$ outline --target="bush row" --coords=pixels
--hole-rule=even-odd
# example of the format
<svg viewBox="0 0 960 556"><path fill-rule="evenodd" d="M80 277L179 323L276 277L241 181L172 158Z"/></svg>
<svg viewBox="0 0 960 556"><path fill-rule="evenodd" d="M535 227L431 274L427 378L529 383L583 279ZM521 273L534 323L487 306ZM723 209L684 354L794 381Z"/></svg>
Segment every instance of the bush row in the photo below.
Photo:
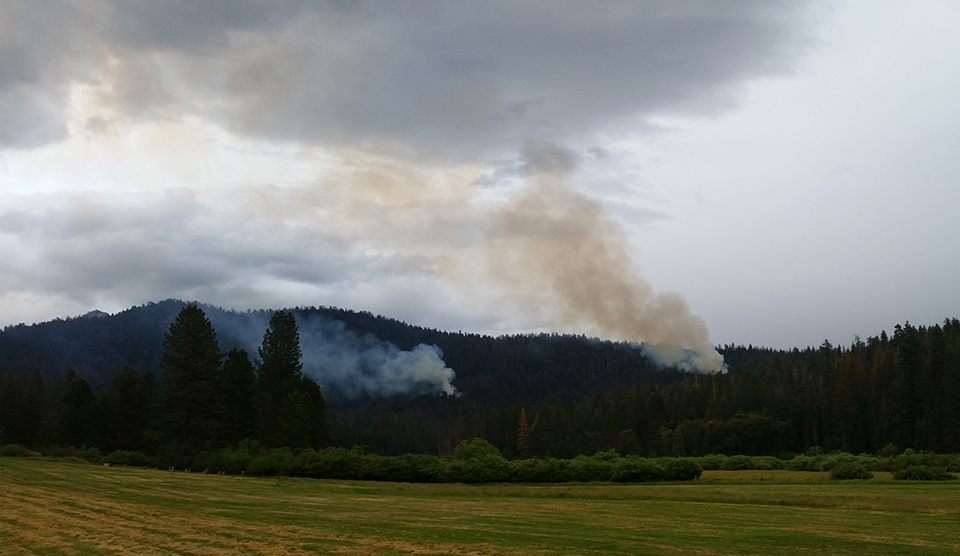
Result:
<svg viewBox="0 0 960 556"><path fill-rule="evenodd" d="M482 438L460 444L452 457L411 454L400 456L378 456L361 447L294 451L288 448L265 449L255 441L244 441L236 448L193 455L186 459L180 457L174 462L165 460L163 455L149 457L141 452L118 451L105 455L95 448L49 447L40 452L45 456L82 459L90 462L116 465L188 469L193 471L261 476L292 476L340 479L406 482L511 483L543 483L609 481L628 483L666 481L690 481L700 477L702 469L695 458L670 458L648 459L635 456L619 457L615 451L601 452L592 456L579 456L573 459L535 458L509 461L503 458L498 450ZM8 446L0 449L0 455L27 456L31 453L24 448Z"/></svg>
<svg viewBox="0 0 960 556"><path fill-rule="evenodd" d="M643 458L635 456L620 457L614 450L566 460L550 458L505 460L496 448L483 439L460 443L452 457L411 454L400 456L378 456L361 447L294 451L288 448L265 449L255 441L245 440L236 448L184 456L173 450L148 457L141 452L119 451L104 455L98 449L52 446L40 451L45 456L76 458L97 463L145 467L157 467L260 476L295 476L342 479L408 482L451 482L474 483L504 482L539 483L606 481L623 482L685 481L699 478L703 470L784 470L829 472L834 479L870 479L875 471L891 471L895 479L936 480L955 478L952 472L960 471L960 455L908 451L890 456L815 453L789 457L712 455L686 458ZM0 456L28 456L32 453L22 446L8 445L0 448Z"/></svg>
<svg viewBox="0 0 960 556"><path fill-rule="evenodd" d="M237 449L220 452L215 461L206 462L206 469L218 469L227 473L266 476L276 475L359 480L441 483L547 483L604 481L625 482L686 481L698 479L703 469L691 458L673 458L664 462L632 456L622 458L606 452L571 459L539 458L506 460L497 452L465 456L459 452L452 457L410 454L399 456L376 456L357 446L351 449L335 448L294 452L286 448L265 450L252 443L242 443Z"/></svg>
<svg viewBox="0 0 960 556"><path fill-rule="evenodd" d="M706 470L783 470L829 472L840 466L847 464L858 464L868 471L887 471L895 473L909 467L924 466L943 469L948 472L960 472L960 454L938 454L930 452L916 452L909 449L900 454L888 456L868 454L855 455L841 452L834 452L826 454L808 454L784 457L735 455L737 456L709 455L694 459Z"/></svg>

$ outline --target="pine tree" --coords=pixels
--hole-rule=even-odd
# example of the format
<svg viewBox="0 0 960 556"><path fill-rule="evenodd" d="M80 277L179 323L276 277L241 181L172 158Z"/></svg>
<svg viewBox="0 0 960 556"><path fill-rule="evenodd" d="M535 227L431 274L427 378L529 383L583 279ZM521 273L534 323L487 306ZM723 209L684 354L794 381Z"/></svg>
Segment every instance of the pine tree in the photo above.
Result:
<svg viewBox="0 0 960 556"><path fill-rule="evenodd" d="M100 393L99 403L104 435L102 442L105 451L126 450L150 453L156 449L157 432L155 427L159 401L158 385L152 373L148 372L141 374L134 368L125 365L119 374L114 376L109 386Z"/></svg>
<svg viewBox="0 0 960 556"><path fill-rule="evenodd" d="M73 369L67 371L59 386L55 432L55 439L58 444L78 447L94 443L95 429L95 397L91 388L85 379L78 377Z"/></svg>
<svg viewBox="0 0 960 556"><path fill-rule="evenodd" d="M528 456L529 448L529 425L525 411L522 407L517 428L517 453L520 458L525 458Z"/></svg>
<svg viewBox="0 0 960 556"><path fill-rule="evenodd" d="M181 311L165 336L163 362L164 370L162 394L162 414L161 418L165 439L187 453L215 447L221 444L221 422L223 411L218 385L218 379L221 357L212 325L200 308L190 304Z"/></svg>
<svg viewBox="0 0 960 556"><path fill-rule="evenodd" d="M256 401L257 385L256 372L245 350L234 348L227 353L220 375L222 400L224 407L225 414L223 435L227 443L234 444L246 438L251 438L255 435L256 414L257 410Z"/></svg>
<svg viewBox="0 0 960 556"><path fill-rule="evenodd" d="M36 368L29 376L27 380L22 404L20 408L19 416L21 420L21 432L23 436L20 443L29 446L38 446L44 443L44 426L48 412L48 393L42 373Z"/></svg>
<svg viewBox="0 0 960 556"><path fill-rule="evenodd" d="M921 346L917 329L906 322L904 326L896 325L893 342L896 349L896 361L898 374L891 387L891 397L893 409L890 422L891 440L899 446L914 447L915 431L921 410L918 403L917 388L918 376L920 372L920 364Z"/></svg>
<svg viewBox="0 0 960 556"><path fill-rule="evenodd" d="M320 447L326 442L327 428L324 400L317 384L302 374L301 352L298 328L294 317L290 312L276 311L272 317L259 350L257 436L261 443L267 446Z"/></svg>

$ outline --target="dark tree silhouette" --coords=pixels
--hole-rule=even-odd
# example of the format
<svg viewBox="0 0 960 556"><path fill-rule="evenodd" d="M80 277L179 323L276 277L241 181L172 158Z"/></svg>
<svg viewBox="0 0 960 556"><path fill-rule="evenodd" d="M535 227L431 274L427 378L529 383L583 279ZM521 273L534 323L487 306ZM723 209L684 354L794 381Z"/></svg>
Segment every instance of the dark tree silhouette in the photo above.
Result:
<svg viewBox="0 0 960 556"><path fill-rule="evenodd" d="M257 437L264 446L319 447L325 443L327 432L324 400L318 386L302 373L301 352L298 329L293 313L277 311L272 316L259 351L260 361L258 368L258 390Z"/></svg>
<svg viewBox="0 0 960 556"><path fill-rule="evenodd" d="M193 304L183 309L171 325L165 338L163 359L164 373L162 380L162 407L161 422L165 440L188 453L220 444L223 440L220 436L223 411L218 385L218 379L221 357L212 325L200 308Z"/></svg>
<svg viewBox="0 0 960 556"><path fill-rule="evenodd" d="M235 348L227 352L223 365L220 378L220 387L224 409L223 434L228 444L235 444L244 438L252 438L256 431L256 419L257 409L256 404L257 382L256 372L245 350Z"/></svg>

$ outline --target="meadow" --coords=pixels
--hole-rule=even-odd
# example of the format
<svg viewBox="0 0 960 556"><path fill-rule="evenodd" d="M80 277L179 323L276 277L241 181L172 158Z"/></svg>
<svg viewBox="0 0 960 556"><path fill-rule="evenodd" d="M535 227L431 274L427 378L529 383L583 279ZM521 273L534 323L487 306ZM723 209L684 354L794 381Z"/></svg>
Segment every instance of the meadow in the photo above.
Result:
<svg viewBox="0 0 960 556"><path fill-rule="evenodd" d="M96 465L34 458L0 458L0 554L475 554L834 554L960 554L960 483L892 481L884 472L871 481L830 481L827 473L788 471L705 471L700 481L680 483L512 485L415 484L212 475Z"/></svg>

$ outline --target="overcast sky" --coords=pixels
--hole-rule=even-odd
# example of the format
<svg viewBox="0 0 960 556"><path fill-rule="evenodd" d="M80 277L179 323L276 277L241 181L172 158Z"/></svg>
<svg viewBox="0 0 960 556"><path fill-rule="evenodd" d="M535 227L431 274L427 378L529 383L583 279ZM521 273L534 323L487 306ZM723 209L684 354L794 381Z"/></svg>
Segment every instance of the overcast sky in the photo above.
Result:
<svg viewBox="0 0 960 556"><path fill-rule="evenodd" d="M0 325L37 322L175 297L239 309L323 304L367 310L430 327L498 334L546 330L682 345L749 343L781 348L850 342L903 322L934 324L960 313L960 4L954 1L728 2L600 1L407 2L0 0Z"/></svg>

